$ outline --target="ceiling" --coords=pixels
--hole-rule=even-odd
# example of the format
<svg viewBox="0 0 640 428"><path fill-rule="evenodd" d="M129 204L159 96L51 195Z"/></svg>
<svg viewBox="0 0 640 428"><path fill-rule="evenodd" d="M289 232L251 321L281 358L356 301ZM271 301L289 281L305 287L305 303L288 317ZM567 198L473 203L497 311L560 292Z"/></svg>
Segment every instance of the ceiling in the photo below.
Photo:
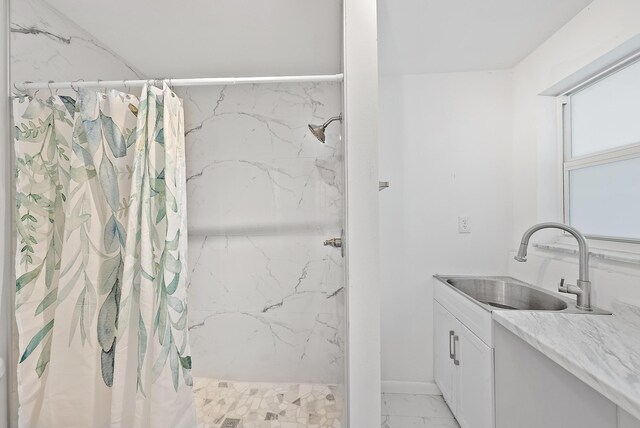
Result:
<svg viewBox="0 0 640 428"><path fill-rule="evenodd" d="M342 0L190 0L181 2L174 0L113 0L98 2L79 2L75 0L45 0L52 6L91 34L148 77L203 77L284 75L305 74L331 74L340 72L342 55Z"/></svg>
<svg viewBox="0 0 640 428"><path fill-rule="evenodd" d="M379 61L381 74L406 74L497 69L508 69L512 68L594 0L378 0Z"/></svg>
<svg viewBox="0 0 640 428"><path fill-rule="evenodd" d="M311 74L340 73L342 53L342 0L190 0L186 2L171 0L114 0L96 3L94 7L80 6L77 0L46 0L50 4L78 24L148 77L190 77ZM379 42L379 60L381 74L403 74L512 68L593 0L378 0Z"/></svg>

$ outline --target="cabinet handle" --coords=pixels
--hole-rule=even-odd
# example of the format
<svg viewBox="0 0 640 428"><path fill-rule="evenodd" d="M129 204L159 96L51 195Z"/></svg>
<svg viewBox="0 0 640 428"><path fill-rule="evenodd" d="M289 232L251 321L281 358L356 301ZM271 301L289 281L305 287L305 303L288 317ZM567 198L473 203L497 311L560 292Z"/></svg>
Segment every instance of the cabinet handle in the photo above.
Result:
<svg viewBox="0 0 640 428"><path fill-rule="evenodd" d="M455 333L453 330L450 330L449 333L449 355L450 359L454 359L455 357L455 351L456 350L452 351L452 338L454 337Z"/></svg>
<svg viewBox="0 0 640 428"><path fill-rule="evenodd" d="M460 366L460 362L457 358L456 342L458 342L459 338L460 337L456 335L454 336L453 349L453 355L454 365L458 366L459 364Z"/></svg>

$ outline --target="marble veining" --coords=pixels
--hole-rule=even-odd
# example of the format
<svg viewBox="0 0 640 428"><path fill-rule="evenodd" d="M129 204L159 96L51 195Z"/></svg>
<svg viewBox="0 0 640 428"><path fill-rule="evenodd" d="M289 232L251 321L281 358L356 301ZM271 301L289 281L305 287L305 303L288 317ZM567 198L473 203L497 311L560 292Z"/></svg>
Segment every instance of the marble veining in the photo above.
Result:
<svg viewBox="0 0 640 428"><path fill-rule="evenodd" d="M344 362L344 262L338 249L323 246L324 239L340 235L344 208L343 149L339 125L328 129L326 145L320 143L308 132L307 123L319 123L340 112L341 86L335 83L306 83L302 84L264 84L174 88L184 102L187 155L190 289L189 293L190 331L194 376L251 381L258 379L279 382L303 382L338 385L343 382Z"/></svg>
<svg viewBox="0 0 640 428"><path fill-rule="evenodd" d="M344 395L341 387L336 385L283 383L252 383L203 378L194 378L194 397L199 428L341 428L344 411Z"/></svg>
<svg viewBox="0 0 640 428"><path fill-rule="evenodd" d="M343 219L344 179L340 126L328 130L327 144L320 144L308 131L307 124L321 122L340 111L340 83L306 83L302 84L271 84L186 88L175 88L184 101L187 154L187 180L190 233L206 235L238 234L242 235L271 234L306 231L324 234L339 230Z"/></svg>
<svg viewBox="0 0 640 428"><path fill-rule="evenodd" d="M503 326L619 406L640 419L640 307L617 302L613 305L613 315L590 315L547 313L539 311L509 311L495 310L492 314L494 320Z"/></svg>
<svg viewBox="0 0 640 428"><path fill-rule="evenodd" d="M459 428L458 424L442 396L438 395L430 395L387 393L382 393L382 419L381 424L382 428Z"/></svg>
<svg viewBox="0 0 640 428"><path fill-rule="evenodd" d="M268 379L286 382L306 381L324 383L340 383L342 378L344 353L344 286L343 261L339 252L332 248L322 246L322 235L287 235L283 236L190 236L190 291L189 295L190 329L194 373L198 376L230 378L240 380Z"/></svg>
<svg viewBox="0 0 640 428"><path fill-rule="evenodd" d="M11 72L13 81L66 81L79 79L90 80L97 79L108 80L112 79L117 80L143 77L139 71L85 30L42 0L21 0L11 2Z"/></svg>

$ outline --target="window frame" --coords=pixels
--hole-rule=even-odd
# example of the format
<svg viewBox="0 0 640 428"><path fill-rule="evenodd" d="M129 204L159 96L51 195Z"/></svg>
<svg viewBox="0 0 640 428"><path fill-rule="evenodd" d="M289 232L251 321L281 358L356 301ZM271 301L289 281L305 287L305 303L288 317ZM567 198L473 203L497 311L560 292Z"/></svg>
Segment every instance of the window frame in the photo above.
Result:
<svg viewBox="0 0 640 428"><path fill-rule="evenodd" d="M562 217L565 224L570 225L570 213L569 174L573 170L594 166L613 163L629 159L640 158L640 141L620 147L600 151L590 154L572 157L571 108L571 96L603 80L619 71L640 61L640 52L637 53L614 65L570 89L558 97L561 147L562 199ZM631 238L584 234L586 238L597 240L625 243L640 244L640 238Z"/></svg>

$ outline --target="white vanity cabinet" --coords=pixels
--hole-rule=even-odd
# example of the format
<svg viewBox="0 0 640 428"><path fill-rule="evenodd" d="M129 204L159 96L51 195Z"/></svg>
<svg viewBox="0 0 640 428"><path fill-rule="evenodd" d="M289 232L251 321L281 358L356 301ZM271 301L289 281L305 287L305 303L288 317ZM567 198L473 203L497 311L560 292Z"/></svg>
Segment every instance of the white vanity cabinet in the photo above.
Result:
<svg viewBox="0 0 640 428"><path fill-rule="evenodd" d="M446 401L462 428L640 428L640 419L636 419L640 396L629 391L626 381L635 382L637 371L628 367L635 367L636 341L624 347L627 336L635 334L637 309L618 307L616 315L593 315L564 313L543 315L535 312L499 310L479 303L449 284L464 284L463 280L470 278L459 276L444 277L436 276L434 280L434 378ZM620 372L615 371L615 355L629 356L627 361L621 359ZM576 368L582 376L582 381L568 370ZM607 357L593 358L592 348ZM494 277L479 277L476 279L494 281ZM614 337L606 341L601 339L608 333ZM575 356L587 354L588 358L581 360ZM601 365L598 361L611 357ZM621 406L634 414L627 413ZM569 368L561 367L565 363Z"/></svg>
<svg viewBox="0 0 640 428"><path fill-rule="evenodd" d="M451 410L462 428L494 428L494 396L493 385L494 355L492 347L478 336L488 338L491 343L491 314L479 307L469 309L467 305L472 303L436 280L434 302L434 364L435 380ZM476 335L468 326L477 328L480 334Z"/></svg>

